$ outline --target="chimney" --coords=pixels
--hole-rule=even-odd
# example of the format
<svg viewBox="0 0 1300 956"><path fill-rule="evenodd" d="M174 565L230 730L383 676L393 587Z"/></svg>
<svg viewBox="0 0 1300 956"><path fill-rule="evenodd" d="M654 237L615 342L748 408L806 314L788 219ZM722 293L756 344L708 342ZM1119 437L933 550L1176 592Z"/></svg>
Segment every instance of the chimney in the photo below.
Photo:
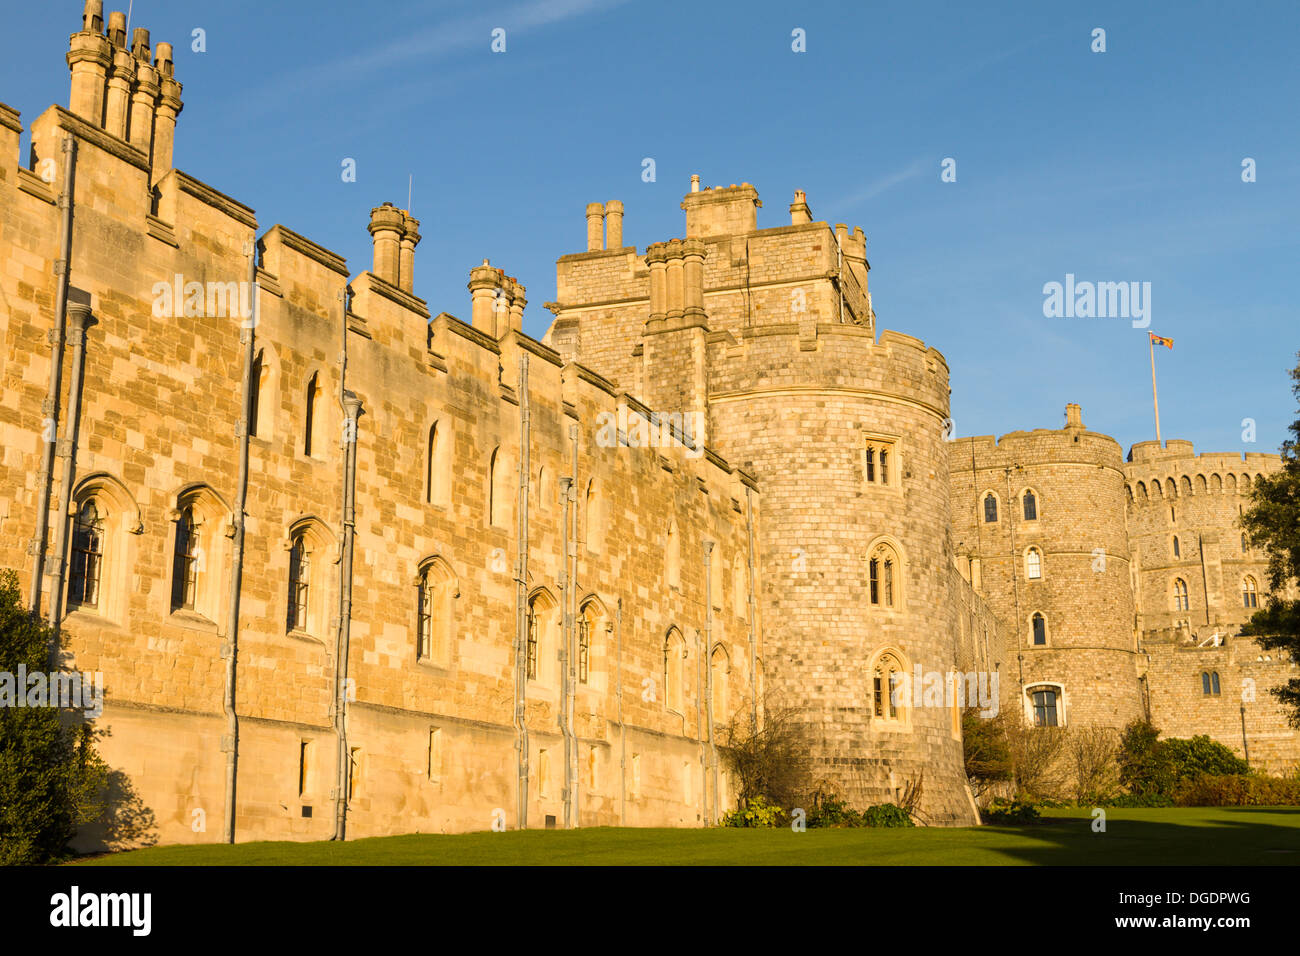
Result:
<svg viewBox="0 0 1300 956"><path fill-rule="evenodd" d="M390 202L385 202L380 207L372 208L368 230L373 240L373 262L372 271L375 275L394 286L399 285L399 259L400 239L404 226L405 218L402 212L394 208Z"/></svg>
<svg viewBox="0 0 1300 956"><path fill-rule="evenodd" d="M97 127L102 126L107 72L111 62L111 48L109 42L102 34L102 0L87 0L84 8L81 31L71 35L66 60L71 73L71 84L69 110Z"/></svg>
<svg viewBox="0 0 1300 956"><path fill-rule="evenodd" d="M137 61L126 47L126 15L120 11L110 13L108 31L108 36L112 58L112 69L109 77L105 109L104 127L107 132L123 140L128 138L128 120L131 91L135 82Z"/></svg>
<svg viewBox="0 0 1300 956"><path fill-rule="evenodd" d="M667 317L670 322L680 321L684 312L684 256L682 239L672 239L667 242L665 251L667 262Z"/></svg>
<svg viewBox="0 0 1300 956"><path fill-rule="evenodd" d="M650 272L649 284L650 312L649 318L650 322L661 321L666 318L667 305L666 264L666 243L658 242L648 245L645 260Z"/></svg>
<svg viewBox="0 0 1300 956"><path fill-rule="evenodd" d="M1077 404L1072 403L1066 405L1066 428L1084 428L1081 416L1081 406Z"/></svg>
<svg viewBox="0 0 1300 956"><path fill-rule="evenodd" d="M143 28L136 28L133 33L131 54L136 60L136 79L131 100L129 143L149 156L151 152L154 113L161 87L157 81L157 73L150 64L150 50L149 31Z"/></svg>
<svg viewBox="0 0 1300 956"><path fill-rule="evenodd" d="M522 326L523 314L526 304L525 287L512 276L509 280L512 284L512 291L508 325L510 329L522 333ZM502 336L506 330L502 328L501 332Z"/></svg>
<svg viewBox="0 0 1300 956"><path fill-rule="evenodd" d="M605 203L606 227L606 248L612 250L622 249L623 244L623 224L624 206L622 202L617 200L613 200Z"/></svg>
<svg viewBox="0 0 1300 956"><path fill-rule="evenodd" d="M755 231L757 227L757 208L762 205L756 189L750 184L743 183L738 186L718 187L691 193L684 197L680 208L686 211L686 236L691 237L705 237L725 235L740 235Z"/></svg>
<svg viewBox="0 0 1300 956"><path fill-rule="evenodd" d="M700 191L700 176L694 173L691 177L691 184L690 193L696 193Z"/></svg>
<svg viewBox="0 0 1300 956"><path fill-rule="evenodd" d="M682 254L684 259L683 272L683 316L688 321L697 320L702 323L705 317L703 275L703 262L706 254L705 243L697 238L688 238L682 242Z"/></svg>
<svg viewBox="0 0 1300 956"><path fill-rule="evenodd" d="M491 266L488 259L483 259L482 265L471 270L468 288L472 296L471 324L476 329L489 334L495 334L494 310L497 290L499 286L499 271Z"/></svg>
<svg viewBox="0 0 1300 956"><path fill-rule="evenodd" d="M792 225L800 225L812 222L811 210L806 201L806 193L802 190L795 190L794 199L789 208Z"/></svg>
<svg viewBox="0 0 1300 956"><path fill-rule="evenodd" d="M170 43L160 42L157 47L154 67L159 79L160 91L154 122L152 162L152 178L155 183L172 168L176 121L183 107L180 96L182 87L174 78L173 48Z"/></svg>
<svg viewBox="0 0 1300 956"><path fill-rule="evenodd" d="M400 240L398 284L401 289L409 293L413 293L413 277L415 249L421 238L418 231L419 221L412 216L406 211L402 211L403 221L403 227Z"/></svg>
<svg viewBox="0 0 1300 956"><path fill-rule="evenodd" d="M603 249L603 220L605 213L605 207L599 203L589 203L586 208L587 232L587 251L598 251Z"/></svg>

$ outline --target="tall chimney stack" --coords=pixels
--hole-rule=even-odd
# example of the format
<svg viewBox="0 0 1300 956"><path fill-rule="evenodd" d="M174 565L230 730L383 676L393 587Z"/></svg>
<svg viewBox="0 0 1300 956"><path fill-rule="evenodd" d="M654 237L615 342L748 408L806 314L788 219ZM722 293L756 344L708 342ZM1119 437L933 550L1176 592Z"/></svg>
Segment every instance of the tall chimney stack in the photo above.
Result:
<svg viewBox="0 0 1300 956"><path fill-rule="evenodd" d="M409 293L413 293L413 277L415 249L421 238L418 231L419 221L412 216L406 211L402 211L403 221L403 227L400 240L399 263L399 288Z"/></svg>
<svg viewBox="0 0 1300 956"><path fill-rule="evenodd" d="M604 248L603 236L603 221L605 213L605 206L600 203L589 203L586 208L587 234L587 251L598 251Z"/></svg>
<svg viewBox="0 0 1300 956"><path fill-rule="evenodd" d="M807 203L805 190L795 190L793 201L789 208L792 225L806 224L812 222L812 216L810 208Z"/></svg>
<svg viewBox="0 0 1300 956"><path fill-rule="evenodd" d="M1067 428L1084 428L1081 415L1081 406L1078 404L1071 403L1066 405L1066 424Z"/></svg>
<svg viewBox="0 0 1300 956"><path fill-rule="evenodd" d="M124 13L116 11L109 14L108 37L112 59L112 66L108 84L105 108L104 127L107 132L123 140L128 138L128 122L131 92L135 84L137 59L131 55L126 42L126 18Z"/></svg>
<svg viewBox="0 0 1300 956"><path fill-rule="evenodd" d="M404 214L392 206L392 202L385 202L379 207L372 208L368 230L373 240L373 262L372 271L375 275L394 286L399 286L400 239L405 223Z"/></svg>
<svg viewBox="0 0 1300 956"><path fill-rule="evenodd" d="M496 327L494 313L496 306L497 291L500 283L498 270L492 267L488 259L484 259L481 265L471 270L468 288L472 297L471 323L474 328L494 336Z"/></svg>
<svg viewBox="0 0 1300 956"><path fill-rule="evenodd" d="M68 110L98 127L102 125L107 72L111 62L111 48L108 39L102 35L102 0L86 0L82 20L82 31L71 35L66 60L71 72L71 87Z"/></svg>
<svg viewBox="0 0 1300 956"><path fill-rule="evenodd" d="M624 205L621 201L613 200L605 203L606 227L606 240L605 247L610 250L622 249L623 243L623 227Z"/></svg>
<svg viewBox="0 0 1300 956"><path fill-rule="evenodd" d="M150 65L150 41L148 29L136 28L133 32L131 53L136 60L136 78L131 100L129 142L149 156L151 153L154 113L161 90L155 69Z"/></svg>
<svg viewBox="0 0 1300 956"><path fill-rule="evenodd" d="M182 85L174 79L173 49L170 43L160 42L157 47L154 67L158 77L160 91L154 121L152 163L152 178L155 183L172 168L175 133L177 118L183 107L181 96Z"/></svg>

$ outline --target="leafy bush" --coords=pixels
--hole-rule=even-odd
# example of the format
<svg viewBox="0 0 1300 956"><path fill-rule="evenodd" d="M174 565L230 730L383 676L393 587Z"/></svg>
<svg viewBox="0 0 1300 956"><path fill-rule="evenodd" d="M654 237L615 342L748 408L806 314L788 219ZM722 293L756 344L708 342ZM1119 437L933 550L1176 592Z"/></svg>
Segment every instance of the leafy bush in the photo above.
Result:
<svg viewBox="0 0 1300 956"><path fill-rule="evenodd" d="M911 817L905 809L893 803L870 806L861 815L863 825L870 827L911 827L915 826Z"/></svg>
<svg viewBox="0 0 1300 956"><path fill-rule="evenodd" d="M962 733L966 776L976 798L999 783L1014 779L1014 768L1005 728L1005 716L1000 714L991 718L982 717L979 710L972 707L962 711Z"/></svg>
<svg viewBox="0 0 1300 956"><path fill-rule="evenodd" d="M865 825L862 814L851 807L843 800L832 795L819 794L815 797L812 810L807 815L806 826L810 828L853 827L860 827Z"/></svg>
<svg viewBox="0 0 1300 956"><path fill-rule="evenodd" d="M1094 804L1093 806L1124 808L1140 808L1167 807L1175 805L1172 797L1167 794L1154 793L1150 794L1120 794Z"/></svg>
<svg viewBox="0 0 1300 956"><path fill-rule="evenodd" d="M1164 751L1176 781L1180 781L1203 774L1220 776L1249 774L1249 766L1243 759L1236 757L1229 748L1205 735L1199 735L1188 739L1171 738L1163 742Z"/></svg>
<svg viewBox="0 0 1300 956"><path fill-rule="evenodd" d="M96 818L104 810L101 799L109 771L94 749L95 732L75 714L64 714L56 707L24 707L0 706L0 865L28 865L53 862L67 855L67 844L78 826ZM11 569L0 572L0 672L16 674L21 664L28 673L49 672L50 629L27 611L20 594L17 576Z"/></svg>
<svg viewBox="0 0 1300 956"><path fill-rule="evenodd" d="M1200 774L1192 778L1181 781L1175 789L1172 802L1178 806L1300 806L1300 779L1273 777L1251 774L1230 774L1226 775Z"/></svg>
<svg viewBox="0 0 1300 956"><path fill-rule="evenodd" d="M722 825L726 827L749 828L773 828L781 825L785 815L783 810L779 807L768 803L763 796L759 795L749 798L744 807L723 814Z"/></svg>
<svg viewBox="0 0 1300 956"><path fill-rule="evenodd" d="M1033 803L1019 800L1007 800L1003 798L995 798L982 815L986 823L997 824L1023 824L1035 822L1041 818L1038 808Z"/></svg>

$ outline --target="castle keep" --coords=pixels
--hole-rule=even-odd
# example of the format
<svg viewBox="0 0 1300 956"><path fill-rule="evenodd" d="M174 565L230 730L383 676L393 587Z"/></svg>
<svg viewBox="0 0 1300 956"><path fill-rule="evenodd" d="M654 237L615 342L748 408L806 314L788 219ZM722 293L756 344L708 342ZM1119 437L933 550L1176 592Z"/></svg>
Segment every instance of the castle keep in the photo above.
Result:
<svg viewBox="0 0 1300 956"><path fill-rule="evenodd" d="M864 230L815 220L803 192L795 192L787 225L759 229L754 186L690 187L682 236L625 246L621 201L586 207L586 250L558 258L553 323L541 342L522 333L526 287L486 258L468 270L468 321L430 307L413 292L420 222L386 202L371 211L372 267L355 274L338 255L172 167L172 144L182 101L169 47L90 0L70 44L71 98L32 121L30 162L19 161L20 114L0 104L0 388L0 566L16 569L33 607L57 623L63 661L105 677L102 753L155 816L160 841L302 839L527 826L707 826L735 803L718 740L728 721L759 717L765 699L797 703L807 724L815 777L859 806L895 800L919 782L924 819L944 825L977 820L963 771L960 711L952 698L891 700L890 686L912 674L996 673L1002 702L1041 722L1119 724L1147 713L1169 734L1208 733L1274 768L1295 764L1300 746L1267 693L1295 664L1266 658L1235 632L1264 594L1263 556L1244 547L1236 521L1250 477L1277 469L1276 456L1195 455L1185 442L1136 445L1127 462L1113 438L1086 430L1074 405L1063 429L948 441L949 367L937 349L874 322ZM1258 689L1238 714L1245 679Z"/></svg>

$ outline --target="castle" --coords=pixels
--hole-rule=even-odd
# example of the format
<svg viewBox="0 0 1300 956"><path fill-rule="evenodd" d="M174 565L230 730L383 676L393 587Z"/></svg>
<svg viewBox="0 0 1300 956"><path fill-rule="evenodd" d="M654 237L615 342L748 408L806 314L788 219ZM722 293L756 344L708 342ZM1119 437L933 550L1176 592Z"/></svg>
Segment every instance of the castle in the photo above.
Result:
<svg viewBox="0 0 1300 956"><path fill-rule="evenodd" d="M1128 457L1070 406L1064 428L950 440L948 365L935 347L875 325L864 231L814 220L805 195L796 191L788 226L757 228L758 193L750 184L692 189L684 198L685 237L626 247L620 201L587 206L585 251L559 257L552 326L540 343L522 332L526 287L486 260L469 271L469 321L431 310L413 291L419 221L387 203L372 210L373 267L354 276L343 258L281 224L262 231L253 210L171 166L181 94L169 48L91 0L70 42L71 98L32 122L30 163L19 162L20 114L0 104L0 336L5 362L0 490L0 566L16 569L33 606L57 625L59 656L78 671L104 674L101 754L128 777L163 842L292 839L548 826L714 824L735 800L719 742L729 721L760 718L765 700L795 701L809 730L814 774L859 806L895 800L918 782L925 821L970 824L978 817L964 774L959 701L889 692L910 674L995 674L1001 703L1042 724L1119 724L1146 713L1168 734L1209 733L1270 769L1296 765L1300 741L1268 693L1296 664L1265 656L1236 630L1263 597L1265 556L1249 548L1236 523L1250 480L1280 467L1276 455L1195 455L1187 442L1137 444Z"/></svg>

